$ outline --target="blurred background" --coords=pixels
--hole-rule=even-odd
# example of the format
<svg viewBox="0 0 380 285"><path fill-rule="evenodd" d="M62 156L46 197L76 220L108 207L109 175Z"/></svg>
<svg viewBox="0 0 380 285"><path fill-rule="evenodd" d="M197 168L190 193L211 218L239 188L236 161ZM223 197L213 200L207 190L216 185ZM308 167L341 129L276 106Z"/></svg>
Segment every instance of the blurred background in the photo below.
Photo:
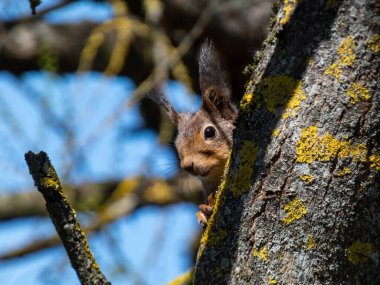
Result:
<svg viewBox="0 0 380 285"><path fill-rule="evenodd" d="M234 101L238 102L243 94L248 77L243 72L266 35L272 4L270 0L189 1L181 0L87 1L41 0L34 16L28 0L0 0L0 284L80 284L46 212L42 195L35 189L24 159L24 153L30 150L47 152L60 178L72 206L76 209L82 226L85 230L92 250L103 272L113 284L165 284L193 266L201 229L196 219L197 204L202 201L199 182L179 171L176 154L172 144L176 132L166 116L156 105L143 97L154 85L161 85L177 110L197 110L201 105L198 82L198 54L201 43L207 38L213 40L230 84Z"/></svg>

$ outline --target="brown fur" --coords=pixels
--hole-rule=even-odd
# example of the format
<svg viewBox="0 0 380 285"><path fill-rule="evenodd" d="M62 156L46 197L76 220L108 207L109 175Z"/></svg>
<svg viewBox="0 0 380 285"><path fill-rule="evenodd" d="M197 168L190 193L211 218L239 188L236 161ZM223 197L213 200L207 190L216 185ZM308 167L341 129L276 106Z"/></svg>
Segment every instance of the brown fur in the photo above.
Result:
<svg viewBox="0 0 380 285"><path fill-rule="evenodd" d="M212 43L206 41L201 48L200 61L200 83L202 94L202 107L197 113L177 113L170 104L166 97L159 89L147 95L153 100L165 108L169 116L178 129L178 135L175 141L175 145L180 159L181 168L194 175L200 178L205 191L206 197L211 193L216 191L221 179L226 161L228 158L232 145L233 132L237 115L236 107L231 103L230 96L230 91L226 84L218 61L215 54ZM204 131L209 126L216 128L216 135L212 138L205 138Z"/></svg>

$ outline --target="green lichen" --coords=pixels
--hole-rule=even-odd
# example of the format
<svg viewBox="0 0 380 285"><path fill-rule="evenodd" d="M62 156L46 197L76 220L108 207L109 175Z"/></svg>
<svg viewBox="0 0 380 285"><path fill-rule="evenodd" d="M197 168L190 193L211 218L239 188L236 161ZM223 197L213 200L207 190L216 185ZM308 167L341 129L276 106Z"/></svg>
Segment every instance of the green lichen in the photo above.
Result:
<svg viewBox="0 0 380 285"><path fill-rule="evenodd" d="M343 158L350 157L355 161L366 162L367 150L365 144L352 145L350 141L337 139L328 133L325 133L322 137L318 137L317 130L318 132L317 126L310 126L302 130L300 138L297 142L296 150L297 162L304 163L311 163L315 161L329 161L334 158L337 157Z"/></svg>
<svg viewBox="0 0 380 285"><path fill-rule="evenodd" d="M232 191L234 197L238 197L241 195L251 187L251 181L253 173L253 165L257 158L257 154L258 146L255 142L248 141L244 141L241 149L238 154L240 161L240 163L238 171L234 178L230 174L227 178L229 181L229 185L232 185L231 191Z"/></svg>
<svg viewBox="0 0 380 285"><path fill-rule="evenodd" d="M304 202L299 198L296 198L284 206L284 211L288 213L287 214L282 220L284 224L288 225L294 221L299 219L304 215L308 213L308 211Z"/></svg>
<svg viewBox="0 0 380 285"><path fill-rule="evenodd" d="M356 240L348 249L348 259L352 264L357 265L361 263L365 263L368 261L369 257L373 250L373 247L371 243L365 242L367 243L363 243L359 240Z"/></svg>

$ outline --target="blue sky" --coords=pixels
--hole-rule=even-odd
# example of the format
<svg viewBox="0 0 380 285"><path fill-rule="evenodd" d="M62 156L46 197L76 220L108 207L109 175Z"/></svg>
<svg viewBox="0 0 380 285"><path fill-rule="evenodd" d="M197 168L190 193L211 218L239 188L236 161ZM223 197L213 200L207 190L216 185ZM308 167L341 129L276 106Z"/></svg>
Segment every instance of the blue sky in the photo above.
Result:
<svg viewBox="0 0 380 285"><path fill-rule="evenodd" d="M97 127L102 120L111 114L115 107L128 98L135 87L134 83L126 77L105 77L100 73L92 72L81 75L69 74L58 76L45 72L28 72L18 77L0 70L0 117L3 122L0 126L0 172L1 194L31 189L33 182L28 172L23 156L26 151L31 150L36 152L42 149L48 153L59 174L62 175L71 158L67 156L67 142L62 139L62 132L49 117L41 115L41 109L47 108L52 111L55 117L74 126L74 139L79 145L92 136L91 144L81 149L75 170L66 178L75 183L98 180L117 179L142 174L149 176L168 177L175 174L173 167L175 156L171 148L159 144L157 136L153 131L139 129L142 123L137 105L129 109L115 121L112 127L104 129L98 134ZM114 284L134 284L135 276L118 274L114 271L118 262L124 264L133 271L144 277L145 284L164 284L185 271L191 266L188 251L195 234L201 229L195 220L196 205L180 204L164 208L148 207L140 209L135 213L108 226L106 231L90 238L90 244L104 272ZM44 284L57 283L64 272L64 284L79 284L62 248L54 248L14 261L0 263L0 281L4 284ZM0 253L4 253L32 240L47 236L55 231L48 218L29 218L0 223ZM45 20L54 23L87 20L103 21L112 17L112 8L106 3L94 4L90 1L78 1L66 8L46 15ZM190 96L182 85L176 82L168 82L166 87L169 98L177 110L200 108L200 99L196 96ZM1 1L0 6L0 20L12 20L30 14L29 1ZM37 11L57 2L43 0ZM43 272L52 279L41 278ZM114 247L110 247L110 240L114 240ZM160 238L157 242L157 234Z"/></svg>

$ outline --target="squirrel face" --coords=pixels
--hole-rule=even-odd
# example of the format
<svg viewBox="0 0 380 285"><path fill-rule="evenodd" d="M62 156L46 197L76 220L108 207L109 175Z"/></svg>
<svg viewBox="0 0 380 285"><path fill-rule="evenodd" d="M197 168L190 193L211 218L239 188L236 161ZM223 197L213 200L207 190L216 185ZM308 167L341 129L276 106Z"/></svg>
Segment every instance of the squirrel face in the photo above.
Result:
<svg viewBox="0 0 380 285"><path fill-rule="evenodd" d="M207 195L216 190L221 180L225 164L228 158L232 145L233 132L237 115L236 107L232 103L230 99L230 91L226 84L217 58L214 51L212 43L206 42L202 46L200 54L199 66L200 80L200 86L202 97L202 107L197 113L177 113L171 105L161 90L157 90L147 95L154 101L166 109L166 111L178 130L178 135L175 141L175 145L179 156L181 168L190 173L200 177L202 184Z"/></svg>
<svg viewBox="0 0 380 285"><path fill-rule="evenodd" d="M214 118L203 108L196 113L184 113L179 115L178 130L178 135L175 142L175 146L177 150L180 161L181 168L193 175L197 176L200 178L206 193L209 193L217 189L223 174L224 167L229 155L232 145L232 138L234 126L233 122L226 120L219 116Z"/></svg>

